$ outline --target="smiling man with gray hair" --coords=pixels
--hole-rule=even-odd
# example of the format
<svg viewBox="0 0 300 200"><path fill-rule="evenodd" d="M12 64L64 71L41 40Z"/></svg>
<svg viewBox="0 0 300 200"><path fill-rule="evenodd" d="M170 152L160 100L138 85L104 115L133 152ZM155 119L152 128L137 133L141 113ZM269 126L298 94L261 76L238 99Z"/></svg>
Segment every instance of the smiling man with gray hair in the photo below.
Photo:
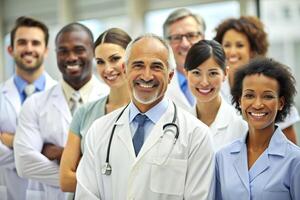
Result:
<svg viewBox="0 0 300 200"><path fill-rule="evenodd" d="M175 57L176 63L176 68L173 79L167 91L166 95L171 99L179 106L187 110L191 110L195 103L195 100L188 87L187 80L185 76L184 64L188 50L190 49L192 45L201 40L204 39L206 26L204 21L202 17L196 14L185 8L181 8L174 11L170 14L166 20L163 25L163 30L164 36L172 48Z"/></svg>
<svg viewBox="0 0 300 200"><path fill-rule="evenodd" d="M95 121L87 134L85 150L77 171L77 184L76 199L103 200L108 199L112 200L127 199L146 199L157 200L162 199L199 200L210 199L214 171L214 155L208 127L191 115L178 107L165 97L165 92L174 72L174 59L172 51L168 44L161 38L152 34L148 34L139 37L130 43L126 50L125 67L127 80L131 93L131 101L128 106L119 109Z"/></svg>

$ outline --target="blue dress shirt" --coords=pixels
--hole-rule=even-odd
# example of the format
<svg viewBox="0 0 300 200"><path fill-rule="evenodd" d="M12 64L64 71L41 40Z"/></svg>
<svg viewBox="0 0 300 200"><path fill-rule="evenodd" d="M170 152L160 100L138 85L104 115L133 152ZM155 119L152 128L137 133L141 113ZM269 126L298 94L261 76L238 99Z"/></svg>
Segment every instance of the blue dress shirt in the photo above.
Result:
<svg viewBox="0 0 300 200"><path fill-rule="evenodd" d="M178 71L177 72L178 76L177 76L178 78L178 82L182 91L187 99L190 105L193 106L195 102L195 99L190 90L188 86L188 83L186 78L183 74Z"/></svg>
<svg viewBox="0 0 300 200"><path fill-rule="evenodd" d="M217 152L216 157L216 200L234 200L238 199L245 200L300 200L300 148L289 141L282 132L280 128L276 128L268 147L256 161L248 171L247 157L246 136L241 139L236 141Z"/></svg>
<svg viewBox="0 0 300 200"><path fill-rule="evenodd" d="M146 121L144 126L145 132L144 142L149 135L151 131L160 118L167 110L169 102L167 99L164 99L161 101L156 105L145 113L142 114L145 114L148 118L149 120ZM129 105L129 120L132 137L136 131L138 124L134 119L136 115L140 113L140 112L136 106L131 102Z"/></svg>
<svg viewBox="0 0 300 200"><path fill-rule="evenodd" d="M16 86L19 93L22 104L25 101L26 97L24 90L25 88L28 84L28 82L19 76L17 75L15 75L14 78L14 82ZM46 82L46 78L44 74L42 74L38 79L33 82L33 83L35 86L35 92L43 91L45 88Z"/></svg>

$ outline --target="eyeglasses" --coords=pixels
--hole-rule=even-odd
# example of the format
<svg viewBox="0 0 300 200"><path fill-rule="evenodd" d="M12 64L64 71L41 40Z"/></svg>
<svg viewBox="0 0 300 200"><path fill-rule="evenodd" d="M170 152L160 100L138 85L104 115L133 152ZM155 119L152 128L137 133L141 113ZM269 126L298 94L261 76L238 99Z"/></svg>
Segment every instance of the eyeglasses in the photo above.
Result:
<svg viewBox="0 0 300 200"><path fill-rule="evenodd" d="M182 42L183 37L184 37L191 43L197 42L198 41L200 36L202 36L202 33L200 32L188 32L190 33L182 34L176 34L168 36L167 39L171 42L169 43L177 44Z"/></svg>

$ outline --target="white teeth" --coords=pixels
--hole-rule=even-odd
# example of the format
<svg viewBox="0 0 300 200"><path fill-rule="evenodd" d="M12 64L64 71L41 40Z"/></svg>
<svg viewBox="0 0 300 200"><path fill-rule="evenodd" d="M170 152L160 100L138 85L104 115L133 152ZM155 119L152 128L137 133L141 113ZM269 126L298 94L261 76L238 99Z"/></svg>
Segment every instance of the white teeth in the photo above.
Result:
<svg viewBox="0 0 300 200"><path fill-rule="evenodd" d="M111 76L106 76L106 79L111 80L109 81L114 80L117 78L117 75L113 75Z"/></svg>
<svg viewBox="0 0 300 200"><path fill-rule="evenodd" d="M227 59L229 60L227 61L232 62L237 62L238 61L238 57L231 57Z"/></svg>
<svg viewBox="0 0 300 200"><path fill-rule="evenodd" d="M26 55L22 57L26 60L30 60L34 59L34 56L32 55Z"/></svg>
<svg viewBox="0 0 300 200"><path fill-rule="evenodd" d="M146 85L148 84L139 84L141 87L146 88L152 88L154 86L152 84Z"/></svg>
<svg viewBox="0 0 300 200"><path fill-rule="evenodd" d="M70 66L69 64L66 68L68 69L75 70L79 69L81 67L78 65L72 65Z"/></svg>
<svg viewBox="0 0 300 200"><path fill-rule="evenodd" d="M200 89L198 90L202 93L208 93L212 90L208 89Z"/></svg>
<svg viewBox="0 0 300 200"><path fill-rule="evenodd" d="M253 113L251 112L250 114L255 117L261 117L267 114L265 113Z"/></svg>

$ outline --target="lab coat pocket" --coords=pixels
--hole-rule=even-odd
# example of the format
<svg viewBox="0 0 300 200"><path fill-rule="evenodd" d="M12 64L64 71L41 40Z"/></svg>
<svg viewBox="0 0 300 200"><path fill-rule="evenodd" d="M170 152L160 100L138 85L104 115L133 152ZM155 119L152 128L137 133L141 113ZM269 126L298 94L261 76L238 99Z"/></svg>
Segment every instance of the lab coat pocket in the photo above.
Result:
<svg viewBox="0 0 300 200"><path fill-rule="evenodd" d="M3 200L7 200L8 199L7 194L7 187L2 185L0 185L0 199Z"/></svg>
<svg viewBox="0 0 300 200"><path fill-rule="evenodd" d="M185 180L187 168L187 160L173 159L169 158L166 163L165 163L161 165L158 163L152 163L151 170L151 179L150 188L153 192L172 195L183 195L184 190Z"/></svg>
<svg viewBox="0 0 300 200"><path fill-rule="evenodd" d="M26 193L26 199L31 200L37 200L46 199L45 193L44 191L32 190L27 190Z"/></svg>

